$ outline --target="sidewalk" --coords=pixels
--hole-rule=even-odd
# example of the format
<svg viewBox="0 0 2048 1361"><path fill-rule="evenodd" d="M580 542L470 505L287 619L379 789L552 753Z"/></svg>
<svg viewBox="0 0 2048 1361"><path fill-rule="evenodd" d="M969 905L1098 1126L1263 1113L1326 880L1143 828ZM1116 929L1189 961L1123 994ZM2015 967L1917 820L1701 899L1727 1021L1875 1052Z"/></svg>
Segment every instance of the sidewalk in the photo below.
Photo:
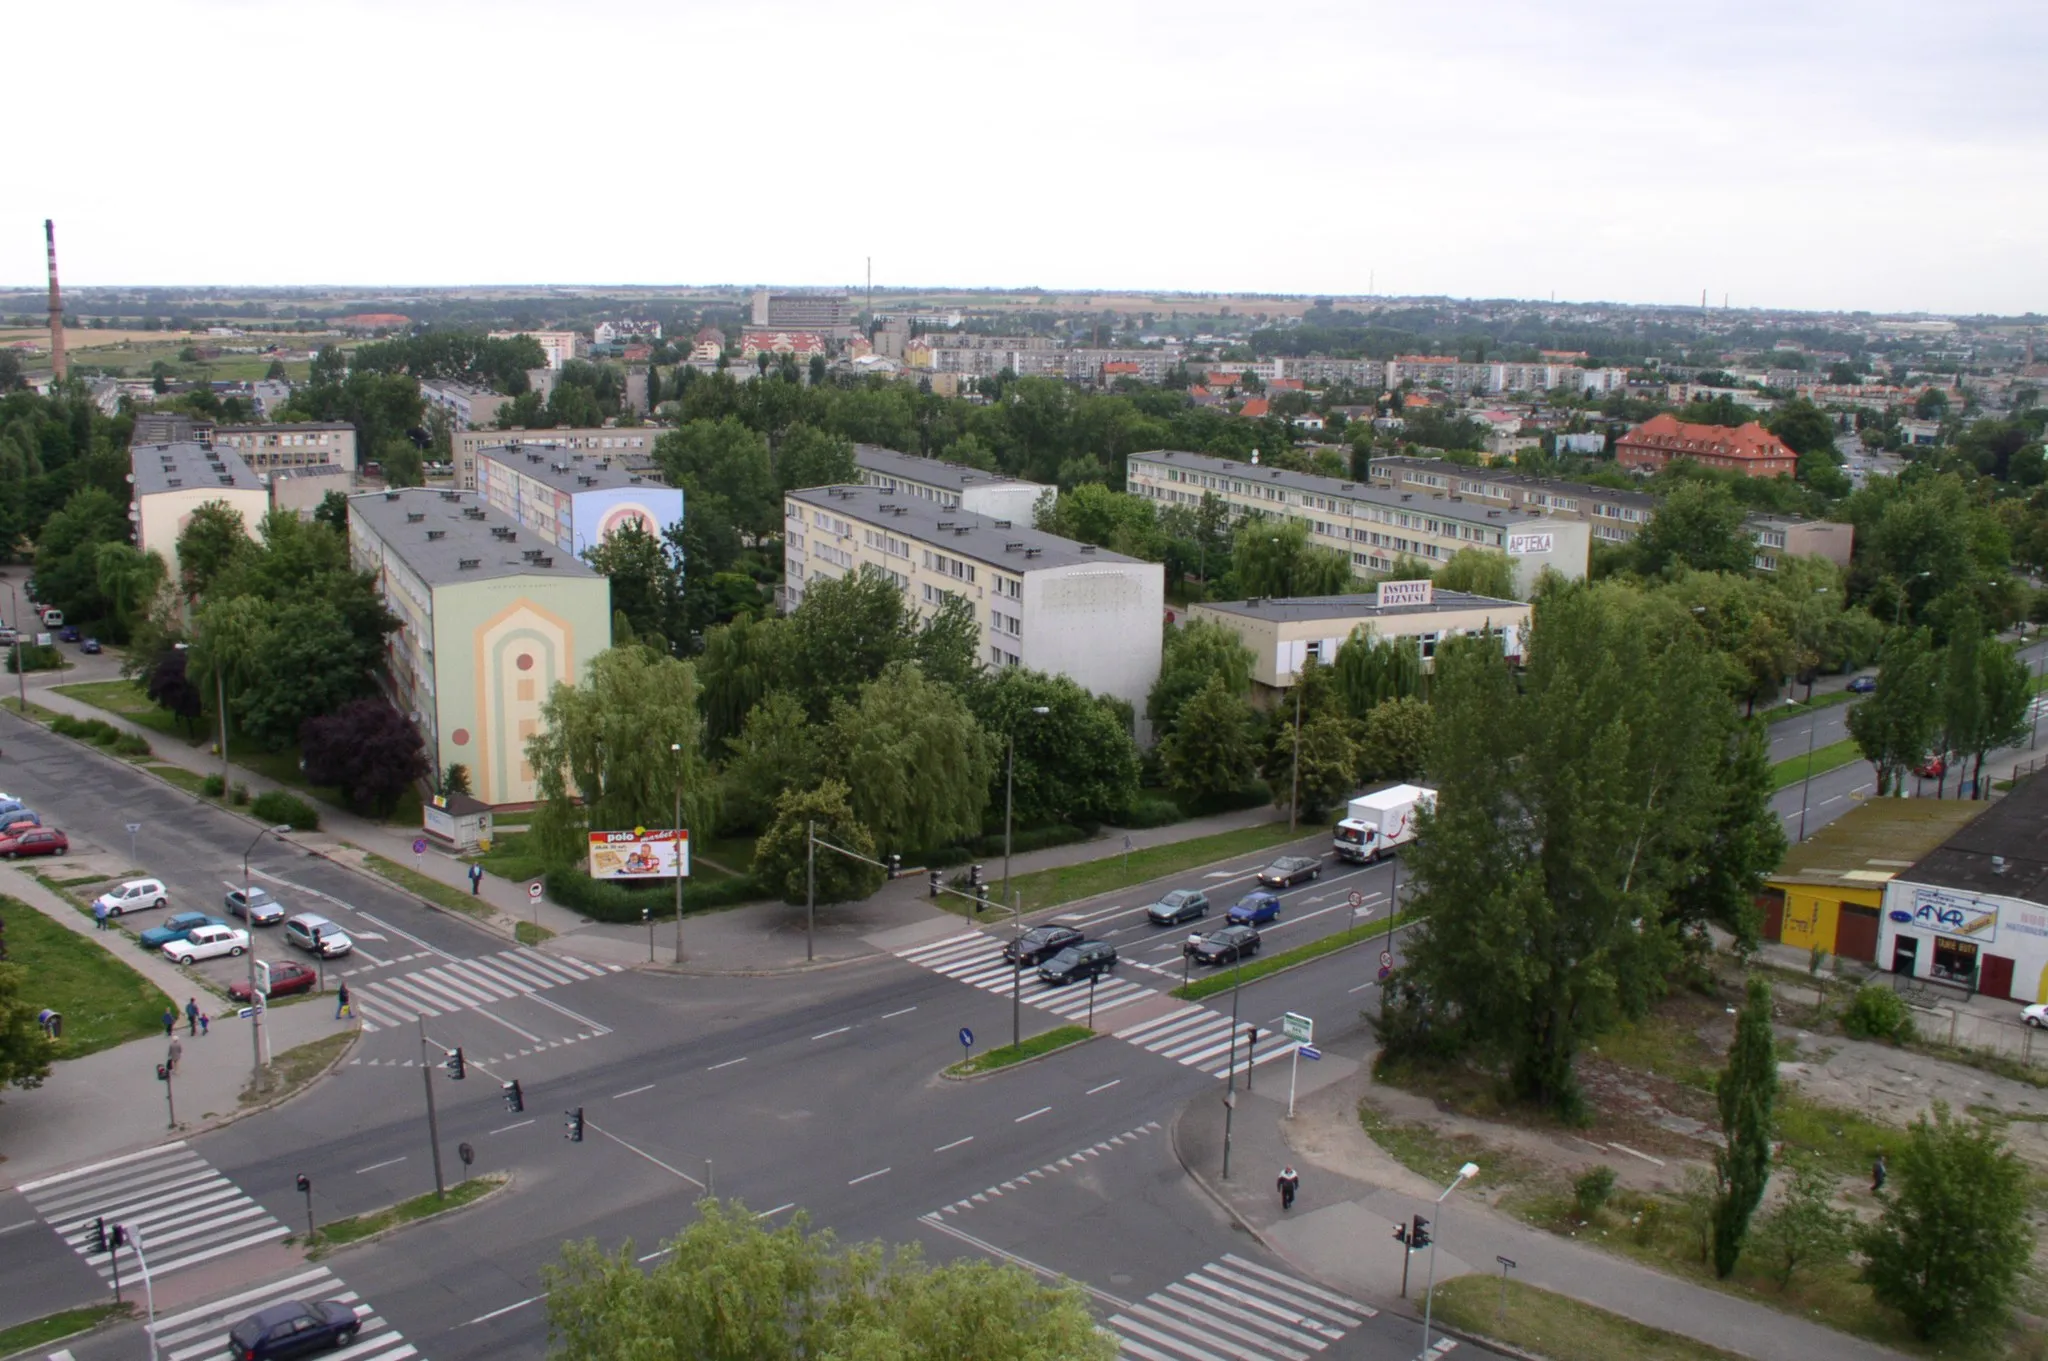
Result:
<svg viewBox="0 0 2048 1361"><path fill-rule="evenodd" d="M251 1080L254 1058L247 1023L217 997L209 995L201 1004L215 1017L206 1036L190 1037L181 1017L176 1032L184 1050L171 1085L179 1125L170 1129L165 1091L155 1072L167 1055L168 1040L156 1034L52 1066L51 1076L38 1088L8 1092L0 1107L0 1187L10 1187L50 1171L180 1138L231 1119L242 1112L241 1095ZM334 1021L331 997L279 1005L265 1014L265 1046L273 1057L354 1024ZM89 919L18 868L0 866L0 891L26 903L73 930L108 946L131 939L124 933L96 934ZM203 990L168 962L145 952L123 950L118 957L171 997L176 1005Z"/></svg>
<svg viewBox="0 0 2048 1361"><path fill-rule="evenodd" d="M1415 1254L1406 1302L1399 1299L1403 1249L1391 1236L1395 1225L1418 1213L1429 1219L1438 1242L1435 1270L1438 1281L1475 1272L1498 1274L1497 1256L1515 1262L1515 1280L1570 1296L1631 1319L1762 1361L1872 1361L1901 1354L1741 1298L1653 1271L1624 1258L1522 1224L1489 1208L1486 1191L1459 1190L1442 1207L1433 1204L1444 1188L1430 1185L1383 1153L1362 1130L1355 1114L1360 1093L1370 1084L1368 1051L1303 1065L1303 1083L1293 1122L1286 1120L1287 1070L1258 1071L1256 1094L1239 1093L1233 1125L1230 1181L1221 1180L1225 1113L1220 1090L1196 1098L1179 1112L1172 1130L1175 1152L1190 1175L1243 1226L1289 1263L1336 1288L1386 1308L1410 1313L1419 1321L1430 1256ZM1280 1168L1291 1162L1302 1178L1296 1208L1282 1215L1274 1182Z"/></svg>

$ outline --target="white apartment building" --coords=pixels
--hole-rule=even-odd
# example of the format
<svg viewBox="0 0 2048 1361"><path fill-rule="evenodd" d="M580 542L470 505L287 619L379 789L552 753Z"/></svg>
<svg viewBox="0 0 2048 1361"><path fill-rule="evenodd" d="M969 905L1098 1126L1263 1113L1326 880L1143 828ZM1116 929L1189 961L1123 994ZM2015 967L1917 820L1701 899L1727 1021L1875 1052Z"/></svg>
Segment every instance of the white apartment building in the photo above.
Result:
<svg viewBox="0 0 2048 1361"><path fill-rule="evenodd" d="M426 405L443 410L448 414L457 430L465 430L488 425L495 420L501 407L511 399L480 387L448 380L428 380L419 383L421 398Z"/></svg>
<svg viewBox="0 0 2048 1361"><path fill-rule="evenodd" d="M614 456L637 471L651 465L655 443L662 430L652 427L561 428L463 431L454 431L451 440L456 490L476 490L476 457L485 448L556 450Z"/></svg>
<svg viewBox="0 0 2048 1361"><path fill-rule="evenodd" d="M215 501L240 514L245 531L253 540L271 504L265 482L236 453L186 441L130 446L132 496L130 511L139 551L158 553L166 562L171 582L179 581L178 538L196 509Z"/></svg>
<svg viewBox="0 0 2048 1361"><path fill-rule="evenodd" d="M576 357L581 343L581 337L574 331L551 330L547 331L494 331L489 333L490 339L511 339L526 335L537 342L546 356L549 369L559 370L566 361Z"/></svg>
<svg viewBox="0 0 2048 1361"><path fill-rule="evenodd" d="M922 500L946 510L958 508L993 519L1007 519L1023 525L1033 524L1033 512L1041 497L1056 497L1057 489L1046 485L867 444L855 445L855 460L863 483L894 495Z"/></svg>
<svg viewBox="0 0 2048 1361"><path fill-rule="evenodd" d="M871 566L896 585L919 616L932 616L950 596L967 600L982 631L981 660L991 667L1019 665L1070 678L1093 693L1113 695L1141 711L1161 668L1164 567L1031 529L1027 521L989 517L864 485L797 490L785 496L785 609L795 610L813 580L838 578Z"/></svg>
<svg viewBox="0 0 2048 1361"><path fill-rule="evenodd" d="M345 422L307 422L216 426L210 439L213 447L233 450L256 472L329 465L337 466L351 476L358 470L357 433L353 425Z"/></svg>
<svg viewBox="0 0 2048 1361"><path fill-rule="evenodd" d="M1517 595L1526 599L1544 569L1574 581L1587 575L1591 530L1584 520L1487 506L1446 492L1408 492L1180 451L1153 451L1130 455L1127 466L1127 491L1162 503L1198 506L1205 494L1214 494L1240 516L1253 513L1298 520L1308 528L1311 542L1346 553L1358 575L1386 572L1404 555L1438 566L1465 547L1506 553L1514 568Z"/></svg>

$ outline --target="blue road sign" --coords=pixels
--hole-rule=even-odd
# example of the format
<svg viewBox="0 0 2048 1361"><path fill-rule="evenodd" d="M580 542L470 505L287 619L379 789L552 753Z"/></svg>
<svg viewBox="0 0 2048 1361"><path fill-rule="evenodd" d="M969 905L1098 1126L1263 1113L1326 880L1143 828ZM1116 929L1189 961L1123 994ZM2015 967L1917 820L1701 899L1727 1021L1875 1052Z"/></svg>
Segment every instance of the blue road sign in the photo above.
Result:
<svg viewBox="0 0 2048 1361"><path fill-rule="evenodd" d="M1390 966L1382 965L1377 971L1377 980L1384 983L1391 975L1393 971Z"/></svg>
<svg viewBox="0 0 2048 1361"><path fill-rule="evenodd" d="M962 1027L959 1033L959 1040L964 1047L971 1047L974 1041L973 1033L970 1028Z"/></svg>
<svg viewBox="0 0 2048 1361"><path fill-rule="evenodd" d="M1320 1050L1312 1046L1302 1044L1297 1051L1301 1057L1312 1060L1319 1060L1322 1056Z"/></svg>

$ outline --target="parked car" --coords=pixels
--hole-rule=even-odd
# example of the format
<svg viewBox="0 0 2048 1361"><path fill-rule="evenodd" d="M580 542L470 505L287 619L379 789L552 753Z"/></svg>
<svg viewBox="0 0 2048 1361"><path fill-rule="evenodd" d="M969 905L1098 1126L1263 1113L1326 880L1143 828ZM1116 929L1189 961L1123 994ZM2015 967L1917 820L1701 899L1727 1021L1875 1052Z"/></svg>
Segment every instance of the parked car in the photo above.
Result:
<svg viewBox="0 0 2048 1361"><path fill-rule="evenodd" d="M194 929L206 926L228 926L225 922L202 912L188 911L172 915L158 925L142 932L138 939L143 948L159 950L166 945L185 940Z"/></svg>
<svg viewBox="0 0 2048 1361"><path fill-rule="evenodd" d="M64 617L60 610L53 608L45 608L39 614L44 628L54 630L64 626Z"/></svg>
<svg viewBox="0 0 2048 1361"><path fill-rule="evenodd" d="M1281 901L1275 894L1261 891L1255 891L1246 895L1230 908L1227 917L1228 922L1234 924L1256 924L1278 920L1281 908Z"/></svg>
<svg viewBox="0 0 2048 1361"><path fill-rule="evenodd" d="M93 637L85 637L80 644L80 650L82 654L91 655L101 655L103 650L99 640Z"/></svg>
<svg viewBox="0 0 2048 1361"><path fill-rule="evenodd" d="M8 814L24 809L26 805L21 801L10 796L0 795L0 818L4 818Z"/></svg>
<svg viewBox="0 0 2048 1361"><path fill-rule="evenodd" d="M0 815L0 834L11 834L14 830L42 826L42 821L38 813L25 807L21 807Z"/></svg>
<svg viewBox="0 0 2048 1361"><path fill-rule="evenodd" d="M300 913L289 918L284 925L284 937L292 945L327 958L338 958L352 953L352 941L340 927L325 917L310 913Z"/></svg>
<svg viewBox="0 0 2048 1361"><path fill-rule="evenodd" d="M1277 859L1259 872L1257 878L1260 885L1271 888L1285 888L1316 879L1320 872L1320 861L1314 857L1298 856L1288 856Z"/></svg>
<svg viewBox="0 0 2048 1361"><path fill-rule="evenodd" d="M19 635L13 627L0 624L0 647L13 647L18 640Z"/></svg>
<svg viewBox="0 0 2048 1361"><path fill-rule="evenodd" d="M162 946L162 952L177 963L189 965L200 959L222 956L241 956L249 946L249 933L241 929L225 926L195 927L183 940Z"/></svg>
<svg viewBox="0 0 2048 1361"><path fill-rule="evenodd" d="M272 998L311 991L319 977L317 971L311 966L293 961L281 961L269 964L270 986L267 995ZM230 983L227 988L230 998L246 1006L251 1000L250 985L245 978Z"/></svg>
<svg viewBox="0 0 2048 1361"><path fill-rule="evenodd" d="M166 887L161 880L151 878L140 878L124 882L100 896L95 905L104 906L110 918L132 911L166 907L168 900Z"/></svg>
<svg viewBox="0 0 2048 1361"><path fill-rule="evenodd" d="M81 633L77 626L66 625L58 633L59 641L67 643L78 643L81 639Z"/></svg>
<svg viewBox="0 0 2048 1361"><path fill-rule="evenodd" d="M1115 947L1106 942L1083 940L1061 950L1039 967L1038 974L1041 980L1051 986L1063 986L1069 983L1087 980L1108 973L1115 968L1118 959Z"/></svg>
<svg viewBox="0 0 2048 1361"><path fill-rule="evenodd" d="M1171 926L1207 916L1210 905L1206 895L1199 891L1182 889L1169 892L1145 909L1149 919L1154 926Z"/></svg>
<svg viewBox="0 0 2048 1361"><path fill-rule="evenodd" d="M1251 925L1237 924L1223 927L1207 936L1188 943L1183 949L1195 962L1207 965L1220 965L1256 954L1261 944L1261 934Z"/></svg>
<svg viewBox="0 0 2048 1361"><path fill-rule="evenodd" d="M1873 694L1877 686L1876 678L1872 676L1857 676L1849 681L1846 688L1850 693L1859 694Z"/></svg>
<svg viewBox="0 0 2048 1361"><path fill-rule="evenodd" d="M361 1326L352 1306L341 1301L294 1301L265 1308L238 1323L229 1334L234 1361L278 1361L351 1345Z"/></svg>
<svg viewBox="0 0 2048 1361"><path fill-rule="evenodd" d="M1927 758L1923 763L1915 767L1914 774L1919 777L1932 779L1940 778L1945 774L1946 764L1945 757L1939 753Z"/></svg>
<svg viewBox="0 0 2048 1361"><path fill-rule="evenodd" d="M69 849L68 839L63 830L29 827L17 829L0 838L0 858L13 858L18 856L57 855L67 854Z"/></svg>
<svg viewBox="0 0 2048 1361"><path fill-rule="evenodd" d="M1048 924L1030 928L1006 944L1002 953L1003 960L1014 965L1032 966L1040 964L1058 954L1062 949L1082 941L1084 937L1080 931L1056 924Z"/></svg>
<svg viewBox="0 0 2048 1361"><path fill-rule="evenodd" d="M271 925L283 921L286 915L286 909L263 888L251 887L245 900L243 890L230 890L224 897L225 906L231 916L248 919L255 926Z"/></svg>

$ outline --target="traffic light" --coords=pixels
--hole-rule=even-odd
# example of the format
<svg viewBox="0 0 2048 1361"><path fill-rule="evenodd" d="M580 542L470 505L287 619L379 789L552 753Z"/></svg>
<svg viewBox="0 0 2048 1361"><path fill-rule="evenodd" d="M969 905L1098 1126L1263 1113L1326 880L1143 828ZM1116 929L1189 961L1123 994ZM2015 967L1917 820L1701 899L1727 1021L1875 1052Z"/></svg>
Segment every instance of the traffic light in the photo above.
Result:
<svg viewBox="0 0 2048 1361"><path fill-rule="evenodd" d="M566 1124L566 1132L565 1137L572 1142L583 1142L584 1130L584 1114L582 1106L565 1113L568 1117Z"/></svg>
<svg viewBox="0 0 2048 1361"><path fill-rule="evenodd" d="M156 1067L157 1078L161 1082L169 1082L170 1078L170 1070L167 1064L160 1063Z"/></svg>
<svg viewBox="0 0 2048 1361"><path fill-rule="evenodd" d="M968 884L970 888L979 892L983 884L983 867L979 864L975 864L970 867Z"/></svg>
<svg viewBox="0 0 2048 1361"><path fill-rule="evenodd" d="M887 878L892 881L898 878L901 872L901 855L896 853L891 853L887 858Z"/></svg>
<svg viewBox="0 0 2048 1361"><path fill-rule="evenodd" d="M452 1080L463 1080L466 1075L466 1067L462 1048L458 1047L447 1052L445 1067Z"/></svg>
<svg viewBox="0 0 2048 1361"><path fill-rule="evenodd" d="M1392 1236L1401 1243L1406 1244L1409 1238L1409 1226L1404 1223L1396 1225L1392 1232Z"/></svg>
<svg viewBox="0 0 2048 1361"><path fill-rule="evenodd" d="M130 1236L126 1226L119 1224L111 1226L109 1242L112 1250L116 1250L130 1245Z"/></svg>
<svg viewBox="0 0 2048 1361"><path fill-rule="evenodd" d="M942 888L942 875L939 869L934 868L928 871L929 882L928 887L929 896L935 900L940 896Z"/></svg>
<svg viewBox="0 0 2048 1361"><path fill-rule="evenodd" d="M502 1084L502 1091L509 1111L515 1113L523 1112L523 1093L518 1080L512 1080Z"/></svg>
<svg viewBox="0 0 2048 1361"><path fill-rule="evenodd" d="M105 1255L109 1250L109 1241L104 1217L98 1217L92 1222L91 1255Z"/></svg>
<svg viewBox="0 0 2048 1361"><path fill-rule="evenodd" d="M1413 1217L1413 1226L1408 1239L1408 1246L1411 1251L1419 1251L1429 1246L1431 1241L1429 1230L1430 1220L1418 1215Z"/></svg>
<svg viewBox="0 0 2048 1361"><path fill-rule="evenodd" d="M989 886L985 883L976 883L975 889L977 900L977 910L983 910L987 908L989 900Z"/></svg>
<svg viewBox="0 0 2048 1361"><path fill-rule="evenodd" d="M302 1194L310 1194L311 1185L310 1180L305 1174L298 1174L296 1177L296 1189Z"/></svg>

